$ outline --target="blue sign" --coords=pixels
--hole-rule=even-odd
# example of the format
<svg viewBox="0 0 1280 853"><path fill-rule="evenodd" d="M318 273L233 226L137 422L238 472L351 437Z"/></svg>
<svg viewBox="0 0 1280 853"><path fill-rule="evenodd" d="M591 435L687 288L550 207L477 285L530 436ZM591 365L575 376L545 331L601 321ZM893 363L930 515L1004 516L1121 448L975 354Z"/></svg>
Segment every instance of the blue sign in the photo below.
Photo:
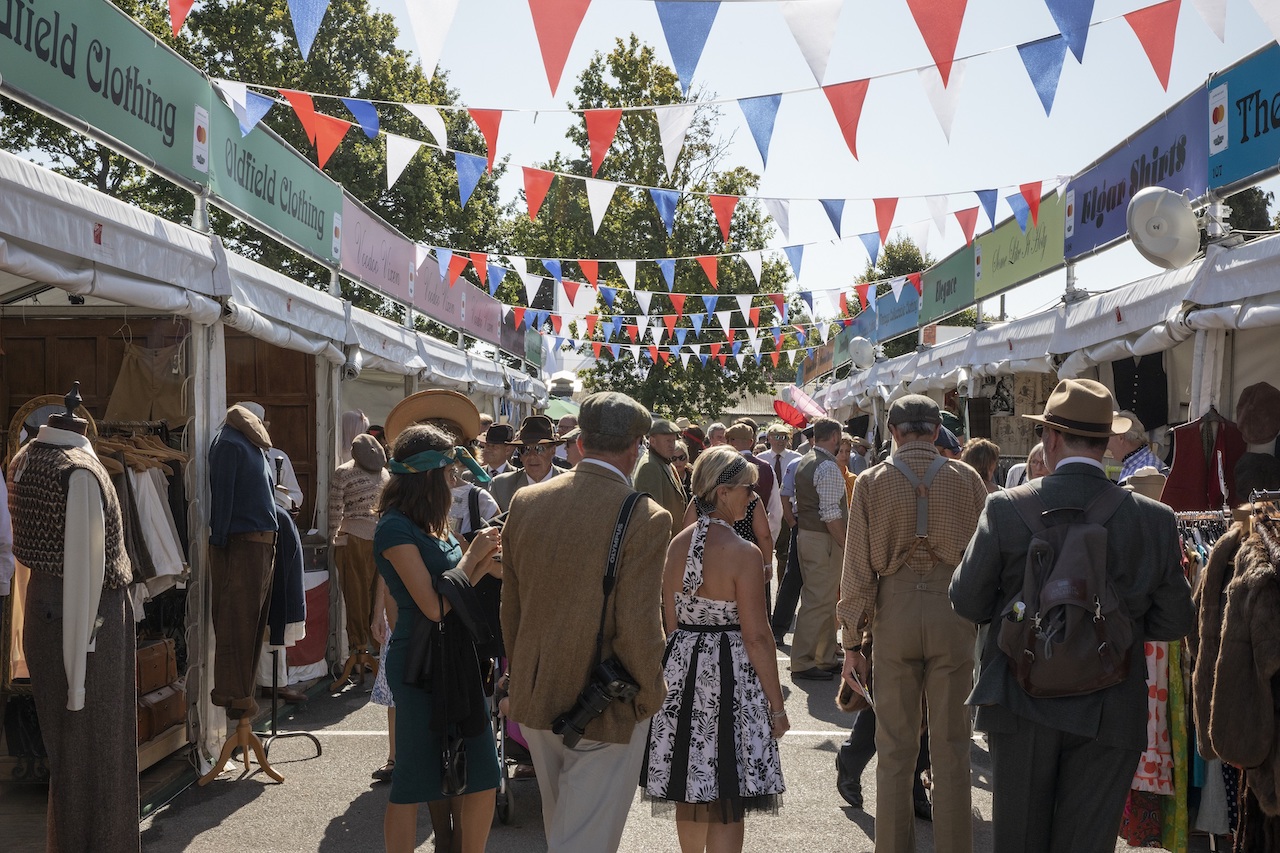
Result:
<svg viewBox="0 0 1280 853"><path fill-rule="evenodd" d="M1210 187L1216 188L1230 185L1275 168L1280 157L1280 131L1273 136L1269 131L1280 130L1277 119L1280 108L1280 45L1272 44L1227 71L1210 79L1207 88L1208 114L1206 120Z"/></svg>
<svg viewBox="0 0 1280 853"><path fill-rule="evenodd" d="M877 304L878 321L877 334L878 341L883 342L916 329L918 325L920 300L919 295L914 286L908 282L902 288L896 301L891 291L878 297Z"/></svg>
<svg viewBox="0 0 1280 853"><path fill-rule="evenodd" d="M1208 116L1208 96L1205 90L1197 90L1148 126L1101 162L1070 182L1065 199L1064 224L1064 255L1069 260L1113 241L1127 233L1126 213L1129 202L1138 191L1151 186L1159 186L1181 193L1187 190L1192 198L1202 195L1208 187L1208 139L1202 131Z"/></svg>
<svg viewBox="0 0 1280 853"><path fill-rule="evenodd" d="M864 337L874 342L877 340L876 334L877 322L877 310L869 306L866 310L862 311L852 319L851 325L847 327L850 337Z"/></svg>

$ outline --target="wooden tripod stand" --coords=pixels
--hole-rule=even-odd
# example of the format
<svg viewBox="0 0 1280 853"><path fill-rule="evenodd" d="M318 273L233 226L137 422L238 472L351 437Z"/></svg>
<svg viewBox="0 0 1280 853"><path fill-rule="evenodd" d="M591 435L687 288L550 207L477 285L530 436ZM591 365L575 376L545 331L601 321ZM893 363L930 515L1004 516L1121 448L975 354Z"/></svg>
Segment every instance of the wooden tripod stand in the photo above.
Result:
<svg viewBox="0 0 1280 853"><path fill-rule="evenodd" d="M331 684L330 691L335 692L341 689L351 677L353 669L357 672L358 683L363 684L367 668L376 678L379 666L377 657L371 654L366 650L360 650L349 655L344 665L342 675Z"/></svg>
<svg viewBox="0 0 1280 853"><path fill-rule="evenodd" d="M212 769L198 780L199 786L205 786L221 773L237 748L241 751L246 774L251 770L249 756L251 750L259 766L269 777L278 782L285 781L283 776L273 769L268 761L261 741L253 731L249 717L245 716L238 721L235 733L226 740Z"/></svg>

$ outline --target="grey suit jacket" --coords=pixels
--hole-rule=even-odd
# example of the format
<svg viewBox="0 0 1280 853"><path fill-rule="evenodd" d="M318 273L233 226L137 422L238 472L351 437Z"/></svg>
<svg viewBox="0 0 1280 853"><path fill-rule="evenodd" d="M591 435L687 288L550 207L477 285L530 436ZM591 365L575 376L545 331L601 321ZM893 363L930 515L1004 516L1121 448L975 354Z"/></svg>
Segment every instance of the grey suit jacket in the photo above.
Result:
<svg viewBox="0 0 1280 853"><path fill-rule="evenodd" d="M530 484L524 469L513 469L497 476L490 482L486 488L497 503L501 512L506 512L510 509L511 500L515 492ZM551 470L552 477L565 473L554 465Z"/></svg>
<svg viewBox="0 0 1280 853"><path fill-rule="evenodd" d="M997 645L999 624L992 624L982 654L981 675L967 703L978 706L977 729L992 732L1014 732L1017 716L1068 733L1094 738L1105 745L1142 750L1145 746L1147 698L1143 640L1170 641L1183 637L1195 626L1189 586L1183 574L1174 514L1168 507L1134 493L1108 522L1108 569L1134 623L1135 637L1128 680L1109 688L1082 696L1041 699L1032 698L1014 681L1005 655ZM1031 531L1016 512L1012 498L1027 488L1036 488L1047 508L1084 507L1109 484L1101 469L1074 462L1031 485L990 495L975 534L950 583L950 598L957 614L978 623L998 620L1002 609L1021 588Z"/></svg>

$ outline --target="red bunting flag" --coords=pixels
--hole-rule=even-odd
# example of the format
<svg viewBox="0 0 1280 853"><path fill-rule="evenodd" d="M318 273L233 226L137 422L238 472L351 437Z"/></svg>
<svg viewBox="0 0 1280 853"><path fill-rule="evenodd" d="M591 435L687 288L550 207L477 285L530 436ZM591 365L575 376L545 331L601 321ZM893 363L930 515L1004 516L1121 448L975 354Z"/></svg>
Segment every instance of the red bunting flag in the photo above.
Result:
<svg viewBox="0 0 1280 853"><path fill-rule="evenodd" d="M676 293L670 293L669 297L677 313L677 317L683 314L683 309L685 302L686 294Z"/></svg>
<svg viewBox="0 0 1280 853"><path fill-rule="evenodd" d="M841 132L853 157L858 158L856 144L858 127L861 113L869 84L869 79L861 79L823 87L823 91L829 102Z"/></svg>
<svg viewBox="0 0 1280 853"><path fill-rule="evenodd" d="M570 303L574 302L581 283L567 279L562 279L562 287Z"/></svg>
<svg viewBox="0 0 1280 853"><path fill-rule="evenodd" d="M858 297L862 310L866 310L868 303L868 292L870 285L867 283L863 283L855 286L855 291Z"/></svg>
<svg viewBox="0 0 1280 853"><path fill-rule="evenodd" d="M710 195L709 200L721 229L724 241L728 243L733 213L740 197L735 195Z"/></svg>
<svg viewBox="0 0 1280 853"><path fill-rule="evenodd" d="M966 241L966 246L972 243L978 212L978 207L973 207L968 209L956 211L954 214L963 231Z"/></svg>
<svg viewBox="0 0 1280 853"><path fill-rule="evenodd" d="M759 326L761 308L754 306L749 309L749 320L754 328L758 328Z"/></svg>
<svg viewBox="0 0 1280 853"><path fill-rule="evenodd" d="M314 114L315 123L317 155L318 166L322 169L336 149L353 123L338 118L322 114Z"/></svg>
<svg viewBox="0 0 1280 853"><path fill-rule="evenodd" d="M596 175L615 137L622 114L622 109L590 109L583 112L589 142L592 177Z"/></svg>
<svg viewBox="0 0 1280 853"><path fill-rule="evenodd" d="M169 0L169 8L171 20L172 35L176 38L179 32L182 28L195 0Z"/></svg>
<svg viewBox="0 0 1280 853"><path fill-rule="evenodd" d="M466 255L459 253L455 253L451 258L448 267L448 282L450 287L454 286L459 276L463 272L470 261Z"/></svg>
<svg viewBox="0 0 1280 853"><path fill-rule="evenodd" d="M631 340L632 343L636 343L638 338L638 327L634 324L624 324L623 328Z"/></svg>
<svg viewBox="0 0 1280 853"><path fill-rule="evenodd" d="M527 166L523 166L524 187L526 195L526 202L531 221L535 219L555 176L553 172Z"/></svg>
<svg viewBox="0 0 1280 853"><path fill-rule="evenodd" d="M664 365L669 363L670 354L668 351L662 350L657 353L661 360Z"/></svg>
<svg viewBox="0 0 1280 853"><path fill-rule="evenodd" d="M770 358L774 367L777 368L778 366L780 352L776 349L769 353Z"/></svg>
<svg viewBox="0 0 1280 853"><path fill-rule="evenodd" d="M889 232L892 226L898 200L897 198L875 198L874 203L878 229L882 245L887 245Z"/></svg>
<svg viewBox="0 0 1280 853"><path fill-rule="evenodd" d="M1031 220L1033 227L1038 224L1038 212L1040 207L1042 182L1037 181L1020 185L1020 191L1029 208Z"/></svg>
<svg viewBox="0 0 1280 853"><path fill-rule="evenodd" d="M587 329L587 337L590 338L594 336L594 333L598 319L598 315L593 314L589 314L584 317Z"/></svg>
<svg viewBox="0 0 1280 853"><path fill-rule="evenodd" d="M698 256L697 261L704 271L713 289L718 289L718 256L712 255L706 256Z"/></svg>
<svg viewBox="0 0 1280 853"><path fill-rule="evenodd" d="M558 314L551 314L550 319L554 333L558 336L561 332L562 324L562 316Z"/></svg>
<svg viewBox="0 0 1280 853"><path fill-rule="evenodd" d="M666 327L668 338L673 338L675 326L678 319L677 315L663 315L662 319Z"/></svg>
<svg viewBox="0 0 1280 853"><path fill-rule="evenodd" d="M968 0L906 0L908 5L940 74L944 88L948 85L950 72Z"/></svg>
<svg viewBox="0 0 1280 853"><path fill-rule="evenodd" d="M732 344L734 340L735 330L731 327L725 330L726 339L728 343Z"/></svg>
<svg viewBox="0 0 1280 853"><path fill-rule="evenodd" d="M488 255L484 252L470 252L469 255L472 265L476 272L479 279L482 284L487 286L487 275Z"/></svg>
<svg viewBox="0 0 1280 853"><path fill-rule="evenodd" d="M591 0L529 0L534 25L552 95L556 94L567 57Z"/></svg>
<svg viewBox="0 0 1280 853"><path fill-rule="evenodd" d="M277 89L291 105L306 133L308 140L315 144L317 136L316 117L313 100L309 94L289 89Z"/></svg>
<svg viewBox="0 0 1280 853"><path fill-rule="evenodd" d="M590 259L579 259L578 263L581 270L588 282L593 288L597 288L598 270L598 260Z"/></svg>
<svg viewBox="0 0 1280 853"><path fill-rule="evenodd" d="M1124 16L1139 40L1163 88L1167 91L1181 0L1167 0L1162 3L1135 10Z"/></svg>
<svg viewBox="0 0 1280 853"><path fill-rule="evenodd" d="M922 273L918 272L906 274L906 277L916 290L919 296L923 296L923 290Z"/></svg>
<svg viewBox="0 0 1280 853"><path fill-rule="evenodd" d="M523 324L524 316L526 308L522 306L512 306L512 313L514 324L517 329Z"/></svg>
<svg viewBox="0 0 1280 853"><path fill-rule="evenodd" d="M657 345L651 345L647 348L649 353L651 362L655 364L658 362L659 355Z"/></svg>
<svg viewBox="0 0 1280 853"><path fill-rule="evenodd" d="M769 297L773 302L780 316L785 316L785 298L783 294L779 293L775 293L773 294L768 294Z"/></svg>
<svg viewBox="0 0 1280 853"><path fill-rule="evenodd" d="M602 342L598 341L593 341L592 346L593 354L595 358L599 359L601 354Z"/></svg>
<svg viewBox="0 0 1280 853"><path fill-rule="evenodd" d="M496 149L496 143L503 111L495 109L470 109L469 113L481 131L485 139L487 148L487 168L491 173L495 159Z"/></svg>
<svg viewBox="0 0 1280 853"><path fill-rule="evenodd" d="M721 347L721 343L718 342L710 344L710 352L713 357L718 357L720 353Z"/></svg>
<svg viewBox="0 0 1280 853"><path fill-rule="evenodd" d="M839 296L839 305L841 314L846 316L850 313L848 308L847 293L841 292Z"/></svg>
<svg viewBox="0 0 1280 853"><path fill-rule="evenodd" d="M722 353L716 357L722 367L726 366L727 354Z"/></svg>

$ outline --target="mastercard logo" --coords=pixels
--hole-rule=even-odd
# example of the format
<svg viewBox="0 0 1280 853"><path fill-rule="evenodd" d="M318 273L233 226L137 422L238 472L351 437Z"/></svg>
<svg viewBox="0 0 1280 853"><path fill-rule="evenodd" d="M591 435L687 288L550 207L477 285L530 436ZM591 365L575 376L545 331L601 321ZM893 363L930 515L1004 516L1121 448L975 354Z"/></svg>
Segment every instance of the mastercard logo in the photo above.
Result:
<svg viewBox="0 0 1280 853"><path fill-rule="evenodd" d="M1225 105L1219 104L1214 106L1211 116L1211 120L1213 124L1219 124L1223 122L1225 118Z"/></svg>
<svg viewBox="0 0 1280 853"><path fill-rule="evenodd" d="M202 124L196 127L196 138L199 143L203 144L207 142L207 129Z"/></svg>
<svg viewBox="0 0 1280 853"><path fill-rule="evenodd" d="M1068 219L1074 216L1074 204L1068 206L1066 210L1066 215Z"/></svg>

